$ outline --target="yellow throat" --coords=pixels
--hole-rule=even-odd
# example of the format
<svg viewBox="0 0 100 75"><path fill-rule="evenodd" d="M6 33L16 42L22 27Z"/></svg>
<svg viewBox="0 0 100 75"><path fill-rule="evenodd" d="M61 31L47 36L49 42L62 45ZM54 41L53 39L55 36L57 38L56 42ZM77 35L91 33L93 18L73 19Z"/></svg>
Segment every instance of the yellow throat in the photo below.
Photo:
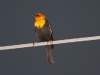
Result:
<svg viewBox="0 0 100 75"><path fill-rule="evenodd" d="M36 19L35 24L34 23L35 27L37 27L39 29L43 27L45 24L45 19Z"/></svg>

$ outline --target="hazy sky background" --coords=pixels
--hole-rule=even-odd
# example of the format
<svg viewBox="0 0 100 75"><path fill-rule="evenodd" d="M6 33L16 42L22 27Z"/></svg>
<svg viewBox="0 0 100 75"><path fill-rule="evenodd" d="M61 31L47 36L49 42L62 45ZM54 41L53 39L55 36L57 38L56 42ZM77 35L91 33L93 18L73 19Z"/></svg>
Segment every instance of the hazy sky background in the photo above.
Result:
<svg viewBox="0 0 100 75"><path fill-rule="evenodd" d="M51 26L54 33L54 36L56 40L66 39L83 37L96 36L100 36L100 0L51 0L1 0L0 3L0 46L12 45L19 44L30 43L38 41L33 27L34 19L31 15L40 12L44 13L49 21ZM100 75L100 40L96 40L98 41L94 41L75 43L71 43L55 45L55 47L53 51L56 61L57 62L53 65L48 65L47 60L45 47L41 46L42 47L36 47L17 49L4 51L0 51L0 75Z"/></svg>

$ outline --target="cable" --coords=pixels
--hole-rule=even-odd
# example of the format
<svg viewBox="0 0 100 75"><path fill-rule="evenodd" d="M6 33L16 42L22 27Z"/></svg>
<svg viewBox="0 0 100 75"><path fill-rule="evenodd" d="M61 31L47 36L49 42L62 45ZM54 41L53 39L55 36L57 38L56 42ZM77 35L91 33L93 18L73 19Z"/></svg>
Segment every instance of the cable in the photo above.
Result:
<svg viewBox="0 0 100 75"><path fill-rule="evenodd" d="M41 46L53 44L58 44L67 43L78 42L89 41L96 40L100 40L100 36L93 36L91 37L87 37L77 38L69 39L59 40L48 42L35 42L34 44L32 43L22 44L16 45L4 46L0 46L0 50L4 50L15 49L20 48L33 47L33 45L36 46Z"/></svg>

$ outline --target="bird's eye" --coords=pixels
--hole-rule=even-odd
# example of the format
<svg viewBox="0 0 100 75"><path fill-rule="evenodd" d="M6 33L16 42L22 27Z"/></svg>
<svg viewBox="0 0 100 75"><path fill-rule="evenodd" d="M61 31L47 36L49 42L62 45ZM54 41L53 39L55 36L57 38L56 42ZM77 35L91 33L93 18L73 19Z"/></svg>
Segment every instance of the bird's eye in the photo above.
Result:
<svg viewBox="0 0 100 75"><path fill-rule="evenodd" d="M36 14L36 16L39 16L39 14Z"/></svg>

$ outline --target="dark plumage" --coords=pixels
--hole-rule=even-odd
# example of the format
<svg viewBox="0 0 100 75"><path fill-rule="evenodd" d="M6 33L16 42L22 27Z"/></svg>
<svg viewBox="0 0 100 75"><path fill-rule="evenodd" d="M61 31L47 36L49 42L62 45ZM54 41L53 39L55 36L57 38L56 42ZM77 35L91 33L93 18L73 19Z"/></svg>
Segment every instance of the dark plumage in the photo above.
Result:
<svg viewBox="0 0 100 75"><path fill-rule="evenodd" d="M40 13L37 13L35 16L35 21L36 19L35 23L34 27L35 25L35 31L38 38L40 42L51 41L55 40L54 39L52 30L48 21L44 15ZM46 49L48 62L50 65L55 63L55 61L52 51L54 47L53 45L46 45Z"/></svg>

